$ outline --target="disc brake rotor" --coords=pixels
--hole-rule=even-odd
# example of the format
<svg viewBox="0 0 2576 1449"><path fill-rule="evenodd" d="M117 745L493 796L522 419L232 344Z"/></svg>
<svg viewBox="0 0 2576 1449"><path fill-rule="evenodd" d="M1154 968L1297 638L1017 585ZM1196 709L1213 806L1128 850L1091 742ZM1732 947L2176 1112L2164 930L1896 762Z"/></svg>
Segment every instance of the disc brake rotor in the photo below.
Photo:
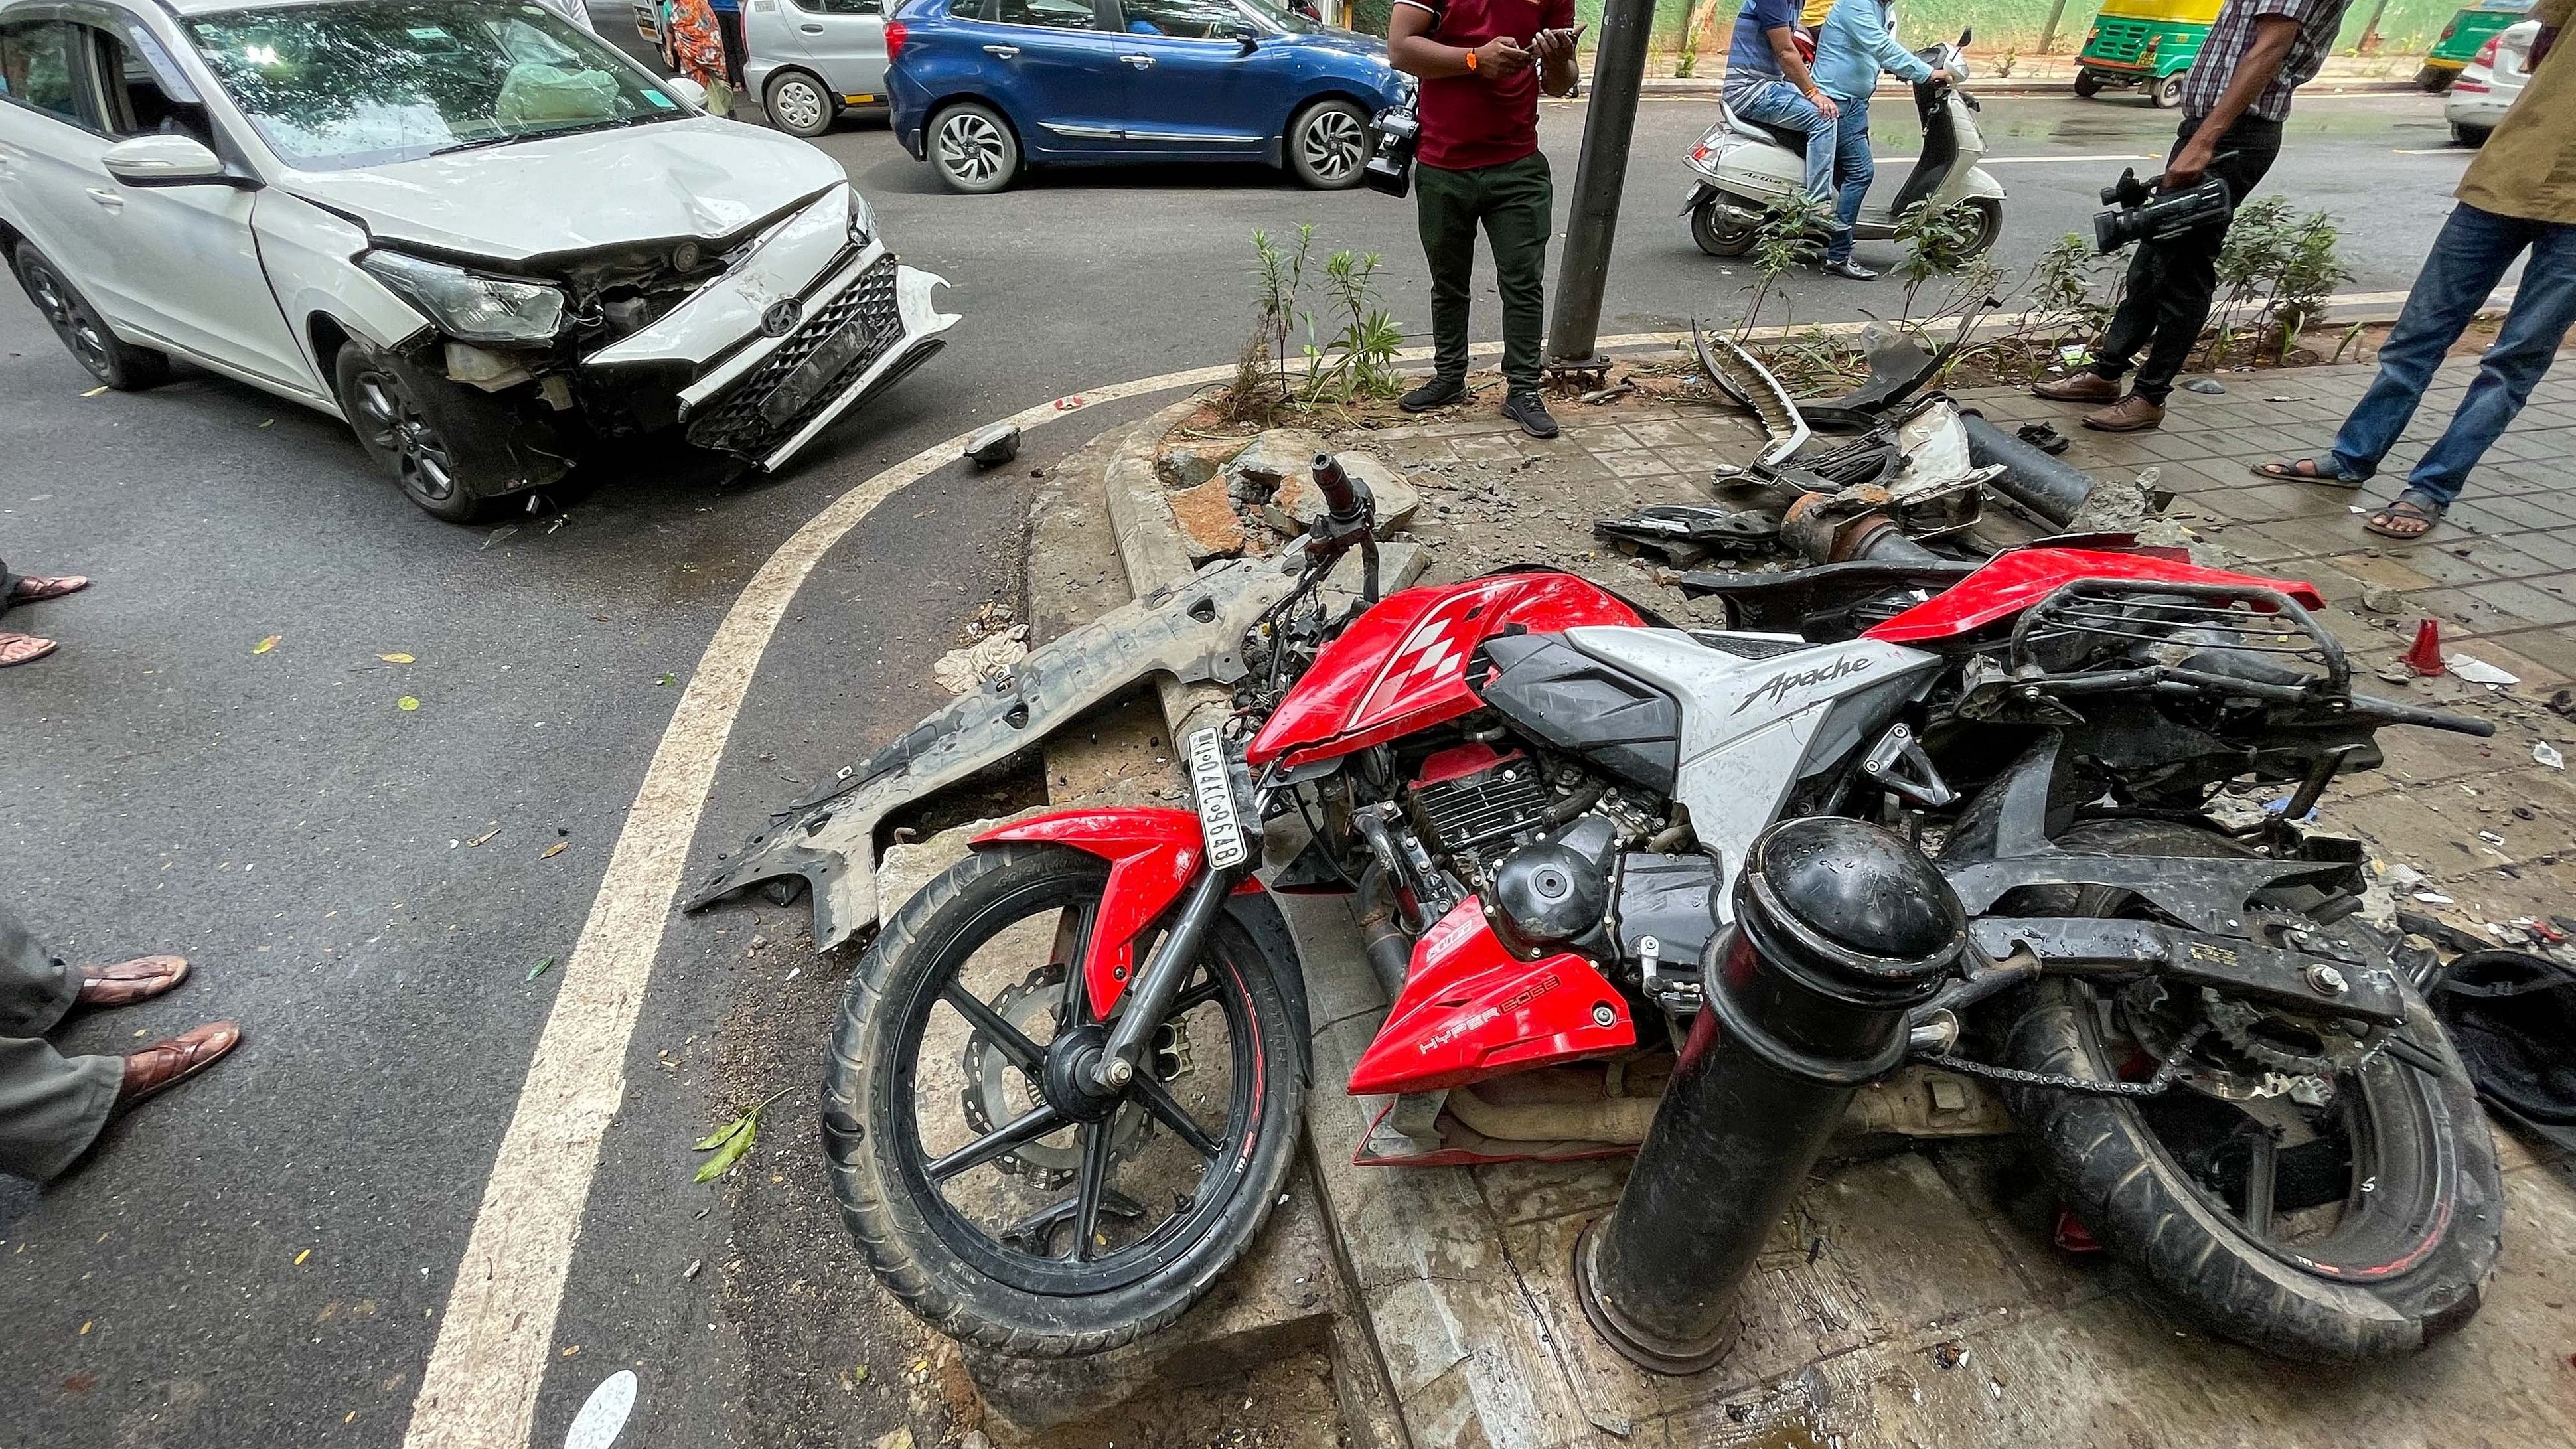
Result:
<svg viewBox="0 0 2576 1449"><path fill-rule="evenodd" d="M1038 1105L1034 1084L978 1029L969 1036L962 1055L961 1109L971 1132L980 1138ZM1031 1040L1039 1040L1042 1025L1051 1027L1066 994L1066 971L1060 962L1034 968L1023 981L1008 985L988 1003L1006 1021ZM1053 1190L1071 1181L1082 1157L1078 1143L1060 1146L1034 1141L993 1160L1002 1172L1029 1177L1038 1187ZM1158 1080L1168 1082L1188 1070L1188 1049L1181 1023L1170 1023L1158 1031L1147 1058ZM1154 1129L1149 1113L1130 1110L1119 1115L1111 1145L1113 1165L1134 1157Z"/></svg>

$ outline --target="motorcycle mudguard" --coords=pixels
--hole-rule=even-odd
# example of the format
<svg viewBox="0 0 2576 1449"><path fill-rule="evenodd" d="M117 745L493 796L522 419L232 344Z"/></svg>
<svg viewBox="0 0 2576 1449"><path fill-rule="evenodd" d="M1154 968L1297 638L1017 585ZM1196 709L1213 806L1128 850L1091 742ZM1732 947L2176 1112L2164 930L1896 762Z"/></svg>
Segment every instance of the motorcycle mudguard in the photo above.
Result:
<svg viewBox="0 0 2576 1449"><path fill-rule="evenodd" d="M1111 861L1110 875L1080 964L1093 1017L1105 1021L1135 974L1138 938L1172 905L1200 868L1203 857L1203 828L1194 813L1175 809L1138 807L1063 811L1012 822L977 836L972 843L978 849L1014 842L1061 844Z"/></svg>
<svg viewBox="0 0 2576 1449"><path fill-rule="evenodd" d="M878 829L891 812L1039 745L1054 728L1155 674L1169 674L1186 683L1230 684L1246 676L1239 643L1245 630L1294 584L1270 560L1238 560L1203 570L1186 585L1154 592L1064 633L1014 666L1010 676L942 709L824 787L772 815L771 824L691 895L682 908L693 912L763 880L800 876L811 884L815 944L828 949L876 922L881 914L875 884Z"/></svg>
<svg viewBox="0 0 2576 1449"><path fill-rule="evenodd" d="M1081 970L1096 1018L1105 1020L1135 976L1138 941L1175 901L1200 867L1203 845L1202 826L1193 812L1152 807L1069 810L1015 821L979 835L972 843L978 850L1010 841L1061 844L1111 861L1110 875ZM1227 903L1227 913L1255 940L1262 963L1287 1005L1300 1055L1300 1071L1306 1071L1312 1030L1296 946L1278 906L1256 879L1245 877Z"/></svg>
<svg viewBox="0 0 2576 1449"><path fill-rule="evenodd" d="M1406 983L1380 1030L1355 1066L1347 1089L1354 1095L1424 1092L1633 1046L1637 1036L1623 997L1586 958L1569 953L1524 961L1502 943L1486 920L1480 899L1471 895L1417 941Z"/></svg>
<svg viewBox="0 0 2576 1449"><path fill-rule="evenodd" d="M1721 195L1718 188L1706 180L1700 180L1693 185L1677 215L1687 217L1703 205Z"/></svg>

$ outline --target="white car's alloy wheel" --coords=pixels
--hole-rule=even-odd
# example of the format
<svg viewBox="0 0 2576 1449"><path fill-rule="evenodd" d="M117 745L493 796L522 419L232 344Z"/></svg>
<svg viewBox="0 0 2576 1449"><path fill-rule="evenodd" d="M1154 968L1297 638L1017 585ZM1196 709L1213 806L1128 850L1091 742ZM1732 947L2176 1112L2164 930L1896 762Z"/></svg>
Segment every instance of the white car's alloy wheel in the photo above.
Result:
<svg viewBox="0 0 2576 1449"><path fill-rule="evenodd" d="M832 119L833 106L814 81L801 75L789 75L775 82L768 91L767 104L773 120L782 129L799 136L814 137L827 130Z"/></svg>

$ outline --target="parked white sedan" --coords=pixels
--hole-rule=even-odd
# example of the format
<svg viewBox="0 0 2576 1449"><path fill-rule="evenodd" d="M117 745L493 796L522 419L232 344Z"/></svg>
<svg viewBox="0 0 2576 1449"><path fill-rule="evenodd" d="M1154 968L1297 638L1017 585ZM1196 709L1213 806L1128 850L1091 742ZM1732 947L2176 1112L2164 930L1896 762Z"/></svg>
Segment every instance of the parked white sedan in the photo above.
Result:
<svg viewBox="0 0 2576 1449"><path fill-rule="evenodd" d="M2529 52L2541 29L2541 22L2529 19L2506 28L2488 39L2469 65L2463 69L2445 96L2445 116L2456 144L2482 145L2523 91L2529 72Z"/></svg>
<svg viewBox="0 0 2576 1449"><path fill-rule="evenodd" d="M341 0L288 4L210 0L0 0L0 252L74 354L107 387L142 388L165 378L173 355L347 419L367 451L424 510L461 522L502 496L562 479L595 439L677 427L691 444L779 468L839 416L934 353L955 320L931 305L942 279L898 264L839 166L803 142L701 113L694 85L652 77L548 8L521 0Z"/></svg>

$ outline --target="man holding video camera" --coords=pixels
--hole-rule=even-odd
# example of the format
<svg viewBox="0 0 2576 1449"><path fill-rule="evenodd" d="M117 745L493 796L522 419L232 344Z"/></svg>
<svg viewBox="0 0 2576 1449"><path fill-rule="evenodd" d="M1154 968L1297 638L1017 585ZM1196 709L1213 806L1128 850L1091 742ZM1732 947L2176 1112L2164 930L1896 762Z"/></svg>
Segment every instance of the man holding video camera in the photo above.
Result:
<svg viewBox="0 0 2576 1449"><path fill-rule="evenodd" d="M1544 258L1552 223L1552 175L1536 139L1538 94L1570 96L1576 87L1574 0L1397 0L1388 27L1388 57L1393 68L1421 78L1416 176L1418 227L1432 275L1434 377L1399 400L1404 411L1420 412L1464 401L1475 240L1480 225L1493 254L1503 309L1505 414L1533 437L1552 438L1559 432L1540 395L1544 315Z"/></svg>
<svg viewBox="0 0 2576 1449"><path fill-rule="evenodd" d="M2351 0L2227 0L2181 90L2180 105L2185 114L2160 184L2168 192L2187 191L2209 176L2222 179L2232 203L2240 206L2275 160L2294 91L2318 74ZM2086 371L2035 386L2034 395L2051 400L2109 404L2083 416L2085 427L2108 432L2135 432L2160 426L2169 394L2208 319L2216 289L2216 265L2228 228L2212 223L2138 243L2127 273L2125 293ZM2142 348L2147 354L2126 397L2119 384Z"/></svg>

